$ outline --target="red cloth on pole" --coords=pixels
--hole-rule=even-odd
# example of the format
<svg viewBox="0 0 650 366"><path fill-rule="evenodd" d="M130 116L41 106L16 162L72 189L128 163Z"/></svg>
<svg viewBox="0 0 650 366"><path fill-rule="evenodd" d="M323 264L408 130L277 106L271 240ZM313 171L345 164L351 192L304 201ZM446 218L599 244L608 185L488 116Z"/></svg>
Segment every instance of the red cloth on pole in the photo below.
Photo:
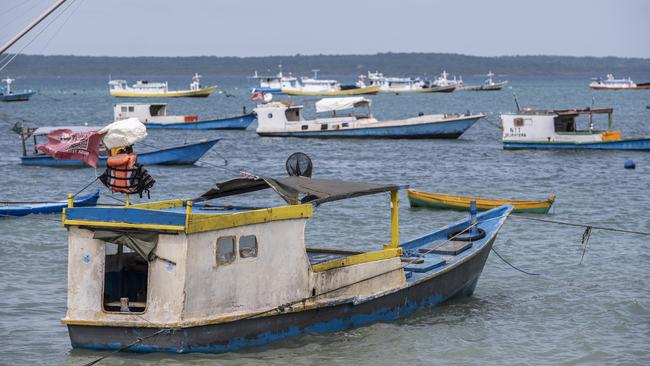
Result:
<svg viewBox="0 0 650 366"><path fill-rule="evenodd" d="M261 90L255 90L252 95L251 98L252 101L259 101L264 100L264 92Z"/></svg>
<svg viewBox="0 0 650 366"><path fill-rule="evenodd" d="M96 167L99 155L99 145L103 136L96 131L90 131L76 132L69 129L59 129L50 132L47 137L49 141L44 145L40 144L36 147L41 151L57 160L80 160L92 167Z"/></svg>

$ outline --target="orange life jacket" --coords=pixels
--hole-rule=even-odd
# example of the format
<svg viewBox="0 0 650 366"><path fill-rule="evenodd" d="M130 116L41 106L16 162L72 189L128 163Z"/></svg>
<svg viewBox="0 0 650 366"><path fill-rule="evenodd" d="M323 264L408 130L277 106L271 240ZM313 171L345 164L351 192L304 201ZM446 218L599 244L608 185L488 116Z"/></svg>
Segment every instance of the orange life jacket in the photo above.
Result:
<svg viewBox="0 0 650 366"><path fill-rule="evenodd" d="M127 154L122 153L109 157L107 160L107 184L113 192L133 193L133 184L132 180L137 170L136 167L137 158L135 153L129 153Z"/></svg>

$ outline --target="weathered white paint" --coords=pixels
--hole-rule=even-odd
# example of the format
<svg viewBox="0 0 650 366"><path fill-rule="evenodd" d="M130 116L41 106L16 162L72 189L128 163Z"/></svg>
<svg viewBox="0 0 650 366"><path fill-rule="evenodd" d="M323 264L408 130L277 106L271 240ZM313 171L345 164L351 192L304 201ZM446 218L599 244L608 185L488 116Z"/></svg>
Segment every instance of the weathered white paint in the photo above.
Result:
<svg viewBox="0 0 650 366"><path fill-rule="evenodd" d="M105 242L93 239L93 231L73 226L69 226L68 289L68 311L63 321L79 324L101 324L119 326L190 326L270 310L282 305L307 299L314 294L324 294L304 303L297 303L294 310L307 306L322 306L331 301L346 301L369 296L402 286L405 280L400 257L358 264L316 273L311 270L304 242L305 219L288 219L187 235L181 232L176 235L160 234L156 254L160 257L174 261L176 266L159 259L149 263L149 278L146 310L141 314L104 311L102 305L105 257ZM230 264L217 264L216 255L217 238L226 236L236 236L236 258ZM256 235L259 249L256 257L244 258L239 257L239 238L245 235Z"/></svg>
<svg viewBox="0 0 650 366"><path fill-rule="evenodd" d="M475 118L481 117L483 115L465 116L454 114L430 114L398 120L379 121L370 114L369 110L362 113L356 113L360 108L354 109L351 114L346 112L335 114L331 117L317 118L313 120L305 120L302 114L303 105L288 105L283 102L273 102L260 105L254 109L257 115L258 125L256 132L261 133L296 132L301 132L331 130L343 130L363 128L373 128L416 125L440 122L448 122L460 119Z"/></svg>
<svg viewBox="0 0 650 366"><path fill-rule="evenodd" d="M588 133L591 131L582 131L582 133L557 133L555 130L554 119L558 116L556 113L539 111L539 113L501 114L503 141L536 142L573 142L577 143L596 142L602 141L602 131L593 131L593 133Z"/></svg>

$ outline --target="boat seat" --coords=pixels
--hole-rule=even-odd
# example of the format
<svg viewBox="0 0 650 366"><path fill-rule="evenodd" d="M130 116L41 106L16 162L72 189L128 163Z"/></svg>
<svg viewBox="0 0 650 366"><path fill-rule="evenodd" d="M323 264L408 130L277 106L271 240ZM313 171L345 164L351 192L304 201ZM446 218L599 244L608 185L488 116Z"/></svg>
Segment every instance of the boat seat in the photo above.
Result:
<svg viewBox="0 0 650 366"><path fill-rule="evenodd" d="M442 244L438 245L432 245L428 247L423 247L419 249L420 253L427 253L443 255L457 255L467 250L472 247L473 243L466 241L446 241Z"/></svg>
<svg viewBox="0 0 650 366"><path fill-rule="evenodd" d="M438 267L443 266L447 261L439 256L428 256L423 258L422 257L423 261L419 263L411 263L404 266L404 270L418 273L427 272Z"/></svg>

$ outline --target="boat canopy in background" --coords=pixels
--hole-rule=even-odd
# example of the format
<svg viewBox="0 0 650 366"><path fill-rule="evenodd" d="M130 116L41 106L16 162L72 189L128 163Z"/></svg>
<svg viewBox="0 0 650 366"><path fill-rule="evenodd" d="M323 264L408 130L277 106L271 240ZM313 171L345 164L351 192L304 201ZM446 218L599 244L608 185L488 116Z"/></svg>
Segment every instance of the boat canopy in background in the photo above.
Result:
<svg viewBox="0 0 650 366"><path fill-rule="evenodd" d="M238 178L216 184L213 188L194 200L198 202L270 188L280 195L288 203L311 203L318 205L327 202L384 192L395 191L405 187L392 184L377 184L337 180L315 179L297 176L290 176L285 178L270 178L266 177L246 178Z"/></svg>
<svg viewBox="0 0 650 366"><path fill-rule="evenodd" d="M109 149L134 145L136 143L143 140L147 136L146 127L136 118L127 118L129 119L120 120L112 123L106 126L99 131L100 134L104 134L103 141L104 145Z"/></svg>
<svg viewBox="0 0 650 366"><path fill-rule="evenodd" d="M368 107L372 104L370 100L362 97L346 97L344 98L332 98L322 99L316 102L316 110L318 113L334 111L350 109L358 107Z"/></svg>

